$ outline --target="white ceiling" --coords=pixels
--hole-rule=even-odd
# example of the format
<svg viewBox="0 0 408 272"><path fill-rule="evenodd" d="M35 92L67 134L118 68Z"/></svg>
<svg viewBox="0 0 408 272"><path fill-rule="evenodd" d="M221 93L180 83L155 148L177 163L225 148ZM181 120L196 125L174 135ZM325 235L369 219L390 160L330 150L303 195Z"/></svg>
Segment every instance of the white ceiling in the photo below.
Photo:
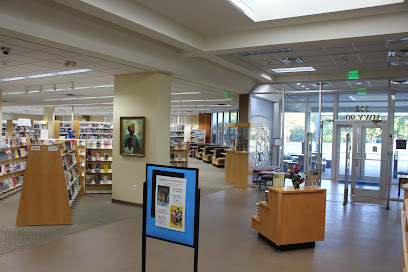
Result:
<svg viewBox="0 0 408 272"><path fill-rule="evenodd" d="M4 82L0 82L0 88L3 92L3 113L26 113L43 115L43 107L56 107L56 113L60 115L71 115L73 105L75 115L112 115L113 98L99 98L106 96L113 96L113 87L92 88L75 90L75 88L98 86L113 85L115 74L146 72L146 70L106 60L51 47L18 39L0 35L0 46L11 48L10 55L0 54L0 79L56 72L77 69L92 69L92 72L74 74ZM173 95L172 100L190 100L221 99L225 98L224 90L174 77L172 93L201 92L201 94L189 95ZM204 105L223 103L221 102L181 102L173 104L186 109L196 108L203 109ZM238 107L238 96L233 94L231 104L234 109ZM68 67L64 65L66 60L77 62L75 67ZM204 110L199 112L211 112L225 107L206 107L212 111ZM46 92L43 90L53 90L56 85L57 91ZM50 99L69 99L48 101ZM43 91L39 93L40 85ZM68 89L59 92L58 89ZM74 84L74 90L71 89ZM28 89L28 93L24 92Z"/></svg>

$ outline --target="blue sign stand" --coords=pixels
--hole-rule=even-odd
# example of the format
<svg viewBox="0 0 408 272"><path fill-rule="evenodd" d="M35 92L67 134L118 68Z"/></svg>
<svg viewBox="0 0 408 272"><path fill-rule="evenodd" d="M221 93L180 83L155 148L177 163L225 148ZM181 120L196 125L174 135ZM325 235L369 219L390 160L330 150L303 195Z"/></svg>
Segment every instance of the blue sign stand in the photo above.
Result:
<svg viewBox="0 0 408 272"><path fill-rule="evenodd" d="M200 189L198 189L198 169L148 164L146 164L146 181L143 188L143 218L142 241L142 272L146 272L146 237L153 238L169 242L194 248L194 272L197 272L198 266L198 246L199 224L200 198ZM155 223L155 205L156 175L178 178L182 178L186 179L185 219L184 231L182 232L156 226Z"/></svg>

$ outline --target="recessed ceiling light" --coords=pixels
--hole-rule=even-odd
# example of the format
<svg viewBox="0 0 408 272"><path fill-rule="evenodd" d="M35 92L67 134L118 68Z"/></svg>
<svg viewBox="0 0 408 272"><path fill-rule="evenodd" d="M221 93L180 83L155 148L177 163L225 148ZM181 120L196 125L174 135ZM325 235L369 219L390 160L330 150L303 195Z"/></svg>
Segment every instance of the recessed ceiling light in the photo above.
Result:
<svg viewBox="0 0 408 272"><path fill-rule="evenodd" d="M294 67L292 68L287 68L271 69L273 72L278 73L283 73L300 72L305 72L316 71L315 68L311 67Z"/></svg>
<svg viewBox="0 0 408 272"><path fill-rule="evenodd" d="M359 85L363 84L360 82L355 83L358 85Z"/></svg>
<svg viewBox="0 0 408 272"><path fill-rule="evenodd" d="M183 92L181 93L170 93L173 95L190 95L197 94L201 94L201 92Z"/></svg>
<svg viewBox="0 0 408 272"><path fill-rule="evenodd" d="M0 79L0 82L4 82L21 80L30 79L40 78L49 77L55 76L72 74L88 72L92 71L94 70L88 69L80 69L76 70L71 70L58 72L41 74L34 75L24 76L9 78Z"/></svg>
<svg viewBox="0 0 408 272"><path fill-rule="evenodd" d="M239 53L244 56L249 55L254 55L263 54L274 53L289 52L293 50L290 48L283 48L281 49L275 49L259 50L243 52Z"/></svg>
<svg viewBox="0 0 408 272"><path fill-rule="evenodd" d="M302 85L303 88L306 88L304 87L306 86Z"/></svg>
<svg viewBox="0 0 408 272"><path fill-rule="evenodd" d="M306 88L306 90L309 90L309 88Z"/></svg>
<svg viewBox="0 0 408 272"><path fill-rule="evenodd" d="M300 85L300 83L297 83L297 85Z"/></svg>
<svg viewBox="0 0 408 272"><path fill-rule="evenodd" d="M237 8L243 12L244 13L250 13L254 12L246 3L240 0L227 0L231 3Z"/></svg>

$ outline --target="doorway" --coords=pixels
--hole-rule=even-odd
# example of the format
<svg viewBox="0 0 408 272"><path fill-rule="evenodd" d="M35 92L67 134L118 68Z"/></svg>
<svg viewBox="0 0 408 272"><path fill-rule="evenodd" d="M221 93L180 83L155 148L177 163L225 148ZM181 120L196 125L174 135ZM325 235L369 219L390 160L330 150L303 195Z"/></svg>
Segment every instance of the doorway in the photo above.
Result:
<svg viewBox="0 0 408 272"><path fill-rule="evenodd" d="M333 135L336 135L334 149L335 158L333 175L335 180L347 184L349 183L344 180L345 172L348 171L350 186L350 195L352 199L358 197L385 200L387 191L388 163L388 122L383 120L361 121L351 121L335 120L333 127ZM351 146L350 169L346 169L346 135L350 133ZM361 199L358 201L367 202Z"/></svg>

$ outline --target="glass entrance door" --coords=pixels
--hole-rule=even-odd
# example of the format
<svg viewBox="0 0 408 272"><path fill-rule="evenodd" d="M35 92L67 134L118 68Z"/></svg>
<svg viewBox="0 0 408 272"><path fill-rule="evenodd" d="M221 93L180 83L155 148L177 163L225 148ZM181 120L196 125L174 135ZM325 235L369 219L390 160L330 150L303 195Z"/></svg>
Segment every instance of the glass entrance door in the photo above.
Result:
<svg viewBox="0 0 408 272"><path fill-rule="evenodd" d="M372 197L382 199L386 197L387 166L388 150L388 139L387 135L388 127L388 123L383 121L382 122L362 121L355 121L353 124L351 178L351 195Z"/></svg>

